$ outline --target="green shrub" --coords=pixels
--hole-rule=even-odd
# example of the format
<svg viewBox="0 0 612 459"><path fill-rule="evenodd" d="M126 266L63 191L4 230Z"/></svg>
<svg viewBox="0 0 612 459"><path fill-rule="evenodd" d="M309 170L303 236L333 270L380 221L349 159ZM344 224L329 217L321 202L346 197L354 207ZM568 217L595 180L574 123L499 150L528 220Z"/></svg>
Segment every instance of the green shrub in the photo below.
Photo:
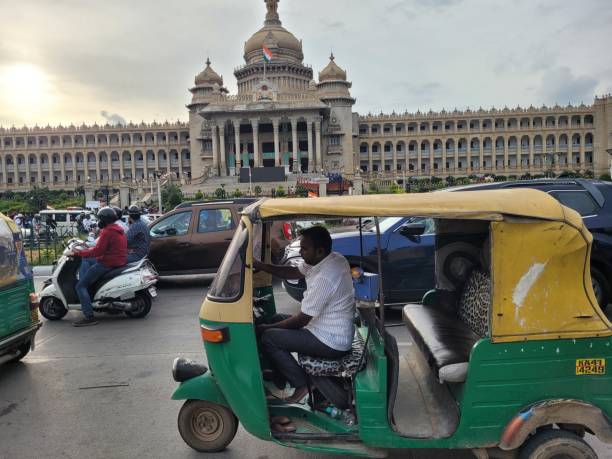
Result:
<svg viewBox="0 0 612 459"><path fill-rule="evenodd" d="M608 173L607 173L599 176L599 180L606 181L612 181L612 178L610 174Z"/></svg>
<svg viewBox="0 0 612 459"><path fill-rule="evenodd" d="M261 195L263 190L262 190L261 186L257 185L254 188L254 192L256 196L260 196Z"/></svg>
<svg viewBox="0 0 612 459"><path fill-rule="evenodd" d="M204 197L204 195L201 190L199 190L195 193L194 198L196 200L202 200Z"/></svg>
<svg viewBox="0 0 612 459"><path fill-rule="evenodd" d="M285 191L284 187L279 185L276 190L276 197L283 197L286 195L286 191Z"/></svg>
<svg viewBox="0 0 612 459"><path fill-rule="evenodd" d="M214 191L214 197L217 199L224 199L226 194L224 189L220 187Z"/></svg>
<svg viewBox="0 0 612 459"><path fill-rule="evenodd" d="M233 194L233 195L235 198L239 198L243 196L243 194L240 190L239 188L236 188Z"/></svg>

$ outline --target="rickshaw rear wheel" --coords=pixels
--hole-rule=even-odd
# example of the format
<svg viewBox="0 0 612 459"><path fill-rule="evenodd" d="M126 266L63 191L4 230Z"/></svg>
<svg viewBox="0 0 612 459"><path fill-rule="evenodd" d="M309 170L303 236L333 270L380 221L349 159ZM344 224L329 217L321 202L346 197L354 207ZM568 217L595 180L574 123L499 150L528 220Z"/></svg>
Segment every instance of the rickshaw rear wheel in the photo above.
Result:
<svg viewBox="0 0 612 459"><path fill-rule="evenodd" d="M59 299L52 297L46 297L41 300L39 307L41 314L44 317L49 320L60 320L67 314L68 310Z"/></svg>
<svg viewBox="0 0 612 459"><path fill-rule="evenodd" d="M178 416L178 424L179 432L184 441L192 448L200 452L218 452L224 450L234 438L238 427L238 420L231 410L221 405L206 401L200 400L187 400L182 406Z"/></svg>
<svg viewBox="0 0 612 459"><path fill-rule="evenodd" d="M8 363L12 363L17 362L23 359L29 352L31 348L31 343L32 342L28 341L27 342L20 345L17 349L19 352L19 354L10 360L9 359Z"/></svg>
<svg viewBox="0 0 612 459"><path fill-rule="evenodd" d="M520 450L519 459L597 459L597 454L581 437L574 433L566 430L556 429L544 430L536 434L527 441Z"/></svg>

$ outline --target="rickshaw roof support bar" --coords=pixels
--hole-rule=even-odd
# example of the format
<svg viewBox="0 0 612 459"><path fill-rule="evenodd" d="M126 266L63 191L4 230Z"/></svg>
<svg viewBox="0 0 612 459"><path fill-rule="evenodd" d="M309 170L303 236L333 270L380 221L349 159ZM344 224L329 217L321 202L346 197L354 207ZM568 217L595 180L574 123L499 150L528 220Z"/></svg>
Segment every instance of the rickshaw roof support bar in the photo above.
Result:
<svg viewBox="0 0 612 459"><path fill-rule="evenodd" d="M362 224L362 219L360 216L359 221L359 231L360 251L360 257L359 265L363 270L363 255L364 257L363 250L363 239Z"/></svg>
<svg viewBox="0 0 612 459"><path fill-rule="evenodd" d="M379 311L380 320L379 331L382 337L384 335L385 313L385 307L383 284L382 260L381 249L381 243L379 221L378 217L375 217L376 234L377 246L377 257L379 280L379 304L380 302Z"/></svg>

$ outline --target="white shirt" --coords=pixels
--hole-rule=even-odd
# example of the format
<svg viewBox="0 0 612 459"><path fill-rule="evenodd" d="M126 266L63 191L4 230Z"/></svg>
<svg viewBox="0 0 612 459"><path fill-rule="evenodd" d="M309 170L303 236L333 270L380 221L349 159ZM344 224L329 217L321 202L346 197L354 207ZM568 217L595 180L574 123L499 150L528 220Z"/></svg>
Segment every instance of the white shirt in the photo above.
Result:
<svg viewBox="0 0 612 459"><path fill-rule="evenodd" d="M314 266L303 263L298 266L301 273L305 275L307 287L302 300L301 311L313 318L306 327L315 337L328 346L338 351L346 351L351 348L354 332L354 291L349 262L340 254L333 252Z"/></svg>

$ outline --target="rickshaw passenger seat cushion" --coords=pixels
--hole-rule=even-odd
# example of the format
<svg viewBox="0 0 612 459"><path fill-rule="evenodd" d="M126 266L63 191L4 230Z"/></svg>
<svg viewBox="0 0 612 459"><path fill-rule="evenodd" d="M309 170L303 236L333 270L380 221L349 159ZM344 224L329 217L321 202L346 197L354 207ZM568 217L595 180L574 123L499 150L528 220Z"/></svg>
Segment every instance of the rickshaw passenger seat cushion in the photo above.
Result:
<svg viewBox="0 0 612 459"><path fill-rule="evenodd" d="M356 332L354 336L351 351L339 359L329 359L301 354L298 355L298 362L307 374L313 376L336 377L348 378L353 376L365 367L365 358L362 359L365 347L364 341L360 333Z"/></svg>

